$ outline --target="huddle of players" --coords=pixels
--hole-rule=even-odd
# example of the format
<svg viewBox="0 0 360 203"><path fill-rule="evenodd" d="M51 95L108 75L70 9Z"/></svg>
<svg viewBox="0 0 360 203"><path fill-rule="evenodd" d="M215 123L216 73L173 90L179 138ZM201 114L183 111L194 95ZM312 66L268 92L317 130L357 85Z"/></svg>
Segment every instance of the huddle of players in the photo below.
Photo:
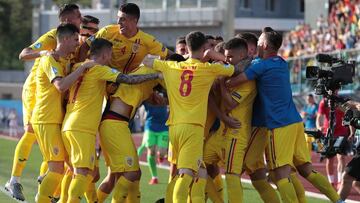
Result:
<svg viewBox="0 0 360 203"><path fill-rule="evenodd" d="M305 142L301 120L292 101L287 63L276 54L283 40L280 34L270 28L264 29L258 43L259 51L258 57L249 64L255 54L248 56L248 51L256 48L256 44L241 38L235 38L224 44L224 55L209 49L206 37L200 32L190 32L185 39L188 53L186 62L166 61L144 56L151 54L164 58L170 55L170 51L152 37L136 27L141 12L136 5L129 3L121 6L118 13L118 24L104 27L79 47L79 30L81 15L76 5L67 5L60 10L59 19L62 24L56 29L50 31L20 54L20 58L26 60L37 58L31 73L24 87L24 105L27 112L25 134L16 149L13 168L20 174L13 173L8 188L13 194L19 190L19 178L31 148L36 138L43 155L44 163L41 168L41 177L36 202L50 202L61 187L60 202L78 202L84 193L89 202L103 202L114 188L113 202L140 202L139 182L141 174L136 152L128 125L138 106L151 95L155 86L162 83L168 91L170 110L168 122L171 147L170 159L177 169L173 174L167 189L166 202L186 202L189 196L192 202L205 202L205 187L209 197L215 201L223 202L223 198L215 188L219 182L216 173L219 162L224 161L229 202L242 202L242 191L240 177L243 169L249 173L254 185L265 202L281 202L267 181L263 153L267 153L267 164L284 202L305 202L305 196L303 187L292 171L297 171L336 203L340 198L324 177L313 171ZM92 182L96 181L96 169L95 138L98 130L100 134L100 142L109 172L96 192ZM121 84L108 99L108 107L100 118L103 99L106 94L106 85L108 81ZM208 133L216 116L222 121L216 133ZM22 141L26 135L31 142ZM64 162L68 165L65 173ZM75 60L84 62L74 64ZM220 63L208 63L209 60ZM159 78L164 79L165 86Z"/></svg>
<svg viewBox="0 0 360 203"><path fill-rule="evenodd" d="M343 202L324 176L313 170L304 137L304 128L301 118L294 105L290 86L288 64L276 54L282 42L281 35L269 27L265 27L259 39L251 33L242 33L225 43L219 43L214 49L225 54L223 62L240 67L242 74L236 74L229 79L219 78L213 85L209 95L209 108L207 113L206 122L202 124L205 130L202 137L205 141L203 155L203 160L206 165L206 171L200 160L193 160L193 163L198 163L195 168L182 162L179 157L178 150L171 146L169 156L173 172L167 191L167 201L173 196L173 202L185 202L189 191L191 200L195 202L204 202L205 194L214 202L224 202L222 183L219 173L219 166L224 167L229 202L242 202L242 190L240 178L244 170L248 173L254 186L264 202L282 202L267 180L266 172L270 171L270 177L277 187L283 202L306 202L305 191L295 172L297 172L323 193L333 202ZM193 146L186 159L196 159L195 145L202 146L199 141L192 140ZM183 52L184 41L180 38L177 42L178 53ZM216 117L222 122L214 129ZM175 141L171 142L171 136L176 137L170 129L170 144L174 145ZM248 58L252 59L251 65L246 62ZM179 140L186 140L190 138L183 138ZM266 166L264 159L264 153L266 158ZM256 56L257 46L259 51Z"/></svg>

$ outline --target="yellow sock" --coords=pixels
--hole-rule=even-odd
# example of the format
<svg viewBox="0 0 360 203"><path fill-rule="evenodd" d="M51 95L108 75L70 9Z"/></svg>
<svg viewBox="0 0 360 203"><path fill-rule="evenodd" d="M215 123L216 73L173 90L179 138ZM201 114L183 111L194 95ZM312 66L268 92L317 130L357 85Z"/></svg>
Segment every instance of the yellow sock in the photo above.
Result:
<svg viewBox="0 0 360 203"><path fill-rule="evenodd" d="M217 191L216 188L214 181L210 176L208 176L206 184L206 188L205 189L207 197L213 202L215 203L219 203L223 202L221 197L219 196Z"/></svg>
<svg viewBox="0 0 360 203"><path fill-rule="evenodd" d="M223 180L221 176L221 174L219 174L213 179L219 198L220 196L223 203L224 197L224 187Z"/></svg>
<svg viewBox="0 0 360 203"><path fill-rule="evenodd" d="M57 187L60 183L62 179L63 175L64 174L61 174L49 171L45 176L42 181L40 185L39 184L39 189L38 194L39 200L42 199L42 200L47 199L48 203L53 196L53 195Z"/></svg>
<svg viewBox="0 0 360 203"><path fill-rule="evenodd" d="M266 203L281 203L281 202L276 191L270 184L267 180L263 179L261 180L252 181L252 184L259 194L262 200Z"/></svg>
<svg viewBox="0 0 360 203"><path fill-rule="evenodd" d="M86 176L80 174L76 174L74 178L71 181L69 188L68 194L68 198L67 202L70 203L80 203L82 197L84 193L88 186L88 180Z"/></svg>
<svg viewBox="0 0 360 203"><path fill-rule="evenodd" d="M317 172L313 171L306 179L323 194L327 196L332 202L335 202L339 200L340 198L340 196L336 193L335 189L334 189L326 178L326 177L321 174Z"/></svg>
<svg viewBox="0 0 360 203"><path fill-rule="evenodd" d="M12 172L12 176L20 177L22 174L24 168L28 159L33 145L36 140L36 137L34 133L32 133L25 131L24 134L19 141L16 146L15 151L13 163Z"/></svg>
<svg viewBox="0 0 360 203"><path fill-rule="evenodd" d="M277 183L278 190L284 203L298 203L298 202L295 190L293 185L291 181L287 178L282 178L284 179L280 179Z"/></svg>
<svg viewBox="0 0 360 203"><path fill-rule="evenodd" d="M173 193L175 184L178 178L178 175L177 175L171 179L167 186L166 192L165 203L172 203L173 201L172 202L173 198Z"/></svg>
<svg viewBox="0 0 360 203"><path fill-rule="evenodd" d="M128 180L123 176L121 176L118 180L115 186L113 191L114 191L113 197L112 199L112 203L121 203L126 202L126 199L129 193L129 189L132 185L134 183Z"/></svg>
<svg viewBox="0 0 360 203"><path fill-rule="evenodd" d="M228 200L230 203L235 202L243 202L243 194L241 182L240 177L236 175L232 174L226 174L225 176L227 187L228 196Z"/></svg>
<svg viewBox="0 0 360 203"><path fill-rule="evenodd" d="M207 179L203 178L199 178L195 179L191 187L191 193L190 191L191 201L193 203L201 203L205 202L205 190Z"/></svg>
<svg viewBox="0 0 360 203"><path fill-rule="evenodd" d="M141 196L140 191L140 186L139 188L140 184L139 181L135 181L133 182L132 182L131 186L130 186L128 195L126 199L126 202L129 203L140 203Z"/></svg>
<svg viewBox="0 0 360 203"><path fill-rule="evenodd" d="M305 190L302 184L298 178L296 173L291 173L290 176L291 181L294 187L297 197L299 203L306 203Z"/></svg>
<svg viewBox="0 0 360 203"><path fill-rule="evenodd" d="M99 189L98 188L96 192L98 203L103 203L109 195L110 194L108 194L104 192Z"/></svg>
<svg viewBox="0 0 360 203"><path fill-rule="evenodd" d="M68 193L70 184L72 179L72 175L73 175L72 171L68 170L67 170L63 178L62 177L61 185L61 189L60 200L57 202L62 203L66 203L68 199Z"/></svg>
<svg viewBox="0 0 360 203"><path fill-rule="evenodd" d="M187 200L189 193L190 186L193 180L193 177L187 174L181 174L176 181L174 188L173 195L173 202L176 203L183 203L187 202Z"/></svg>
<svg viewBox="0 0 360 203"><path fill-rule="evenodd" d="M84 195L85 195L86 200L88 203L92 203L97 202L97 198L96 193L95 183L91 182L93 181L93 176L91 175L87 175L87 178L88 186L86 190Z"/></svg>

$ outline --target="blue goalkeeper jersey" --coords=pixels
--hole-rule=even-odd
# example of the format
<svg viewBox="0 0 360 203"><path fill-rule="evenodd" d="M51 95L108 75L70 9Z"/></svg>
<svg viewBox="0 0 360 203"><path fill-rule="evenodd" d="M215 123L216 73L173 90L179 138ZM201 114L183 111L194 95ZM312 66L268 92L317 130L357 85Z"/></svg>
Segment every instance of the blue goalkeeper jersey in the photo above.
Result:
<svg viewBox="0 0 360 203"><path fill-rule="evenodd" d="M254 61L245 71L245 74L249 80L257 80L257 86L258 95L256 102L254 102L254 106L253 121L253 125L258 124L259 127L266 127L270 129L278 128L302 121L301 117L297 110L292 98L292 94L290 82L290 74L288 64L286 61L279 56L274 56L266 59Z"/></svg>

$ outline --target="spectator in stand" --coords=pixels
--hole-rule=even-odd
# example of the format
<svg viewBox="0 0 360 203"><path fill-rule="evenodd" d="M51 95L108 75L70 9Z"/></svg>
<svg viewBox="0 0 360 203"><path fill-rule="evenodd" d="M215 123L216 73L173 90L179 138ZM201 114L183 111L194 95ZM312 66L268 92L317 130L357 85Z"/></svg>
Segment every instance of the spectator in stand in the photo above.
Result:
<svg viewBox="0 0 360 203"><path fill-rule="evenodd" d="M338 1L330 1L330 11L326 20L322 14L317 20L316 27L314 30L309 25L301 23L292 31L284 35L284 42L280 50L280 54L285 58L290 57L294 57L314 54L320 52L330 52L343 49L350 49L360 47L360 32L358 31L360 26L360 0L340 0Z"/></svg>

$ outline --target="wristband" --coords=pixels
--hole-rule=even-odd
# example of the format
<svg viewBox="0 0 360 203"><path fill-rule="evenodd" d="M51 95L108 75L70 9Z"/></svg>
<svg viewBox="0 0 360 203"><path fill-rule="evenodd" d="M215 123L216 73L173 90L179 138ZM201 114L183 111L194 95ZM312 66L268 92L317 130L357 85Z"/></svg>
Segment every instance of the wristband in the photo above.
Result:
<svg viewBox="0 0 360 203"><path fill-rule="evenodd" d="M43 50L39 52L40 57L41 56L43 56L47 55L48 51L47 50Z"/></svg>

